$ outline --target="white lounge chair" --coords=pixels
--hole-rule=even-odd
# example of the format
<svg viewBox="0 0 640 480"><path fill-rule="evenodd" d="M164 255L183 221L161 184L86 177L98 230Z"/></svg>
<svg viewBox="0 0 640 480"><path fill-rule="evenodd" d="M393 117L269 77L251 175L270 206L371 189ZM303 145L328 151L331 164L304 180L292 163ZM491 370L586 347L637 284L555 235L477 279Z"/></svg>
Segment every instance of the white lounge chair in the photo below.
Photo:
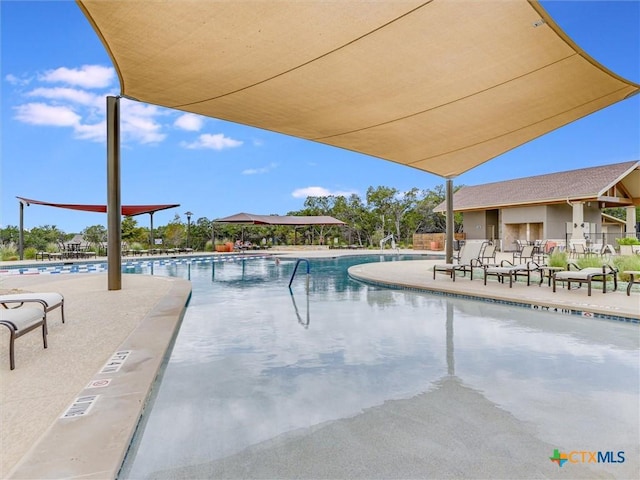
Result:
<svg viewBox="0 0 640 480"><path fill-rule="evenodd" d="M467 242L462 248L458 263L447 263L434 265L433 270L433 278L436 279L436 272L445 272L449 274L454 282L455 281L456 271L462 271L464 276L468 270L470 273L470 279L473 280L473 268L479 268L482 264L480 257L483 245L482 243L475 243Z"/></svg>
<svg viewBox="0 0 640 480"><path fill-rule="evenodd" d="M588 287L588 296L591 296L591 291L592 281L602 281L602 292L606 294L607 279L610 275L613 279L614 283L614 291L617 291L617 276L618 270L610 265L604 265L601 267L590 267L581 269L574 263L569 263L566 270L553 273L553 292L556 292L556 281L567 281L567 289L571 289L571 283L578 283L580 284L587 283ZM571 270L572 267L577 270Z"/></svg>
<svg viewBox="0 0 640 480"><path fill-rule="evenodd" d="M514 279L517 281L518 276L523 276L527 278L527 286L530 285L531 272L539 271L540 266L535 262L531 261L524 264L513 264L507 260L503 260L499 266L486 266L484 269L484 284L487 285L487 277L492 275L497 277L500 283L504 283L504 278L509 277L509 287L512 288Z"/></svg>
<svg viewBox="0 0 640 480"><path fill-rule="evenodd" d="M0 309L0 324L9 329L10 333L10 345L9 350L10 370L15 369L14 348L15 339L41 326L43 339L44 348L47 348L47 337L46 314L42 309L35 307L20 307L22 308Z"/></svg>
<svg viewBox="0 0 640 480"><path fill-rule="evenodd" d="M39 292L35 293L28 293L8 294L0 295L0 305L6 309L15 309L21 307L26 304L30 304L39 303L44 308L45 316L49 312L59 307L61 310L62 323L65 323L64 310L64 297L60 293L54 292Z"/></svg>

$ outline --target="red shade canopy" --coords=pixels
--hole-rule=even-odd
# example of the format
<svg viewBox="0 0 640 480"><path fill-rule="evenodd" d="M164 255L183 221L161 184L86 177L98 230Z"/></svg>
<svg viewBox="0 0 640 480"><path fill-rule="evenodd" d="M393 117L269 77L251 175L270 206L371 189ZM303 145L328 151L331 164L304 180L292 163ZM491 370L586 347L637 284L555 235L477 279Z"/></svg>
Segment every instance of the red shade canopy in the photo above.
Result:
<svg viewBox="0 0 640 480"><path fill-rule="evenodd" d="M107 209L106 205L74 204L53 203L30 199L22 197L16 197L22 202L28 204L34 204L76 210L102 213L106 213ZM125 216L133 216L145 213L153 213L157 211L163 210L180 206L180 204L166 204L162 205L127 205L121 206L121 213Z"/></svg>

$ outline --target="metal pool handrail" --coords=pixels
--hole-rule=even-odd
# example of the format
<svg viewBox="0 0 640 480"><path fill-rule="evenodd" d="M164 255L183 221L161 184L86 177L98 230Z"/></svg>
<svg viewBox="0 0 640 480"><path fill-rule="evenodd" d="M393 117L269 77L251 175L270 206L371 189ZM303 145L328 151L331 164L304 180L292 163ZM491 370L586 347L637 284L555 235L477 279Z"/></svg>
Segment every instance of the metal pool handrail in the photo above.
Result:
<svg viewBox="0 0 640 480"><path fill-rule="evenodd" d="M307 285L307 289L308 289L309 281L310 267L310 263L308 259L304 258L299 258L296 262L294 269L291 276L289 284L289 288L290 288L296 273L298 267L301 262L306 262Z"/></svg>

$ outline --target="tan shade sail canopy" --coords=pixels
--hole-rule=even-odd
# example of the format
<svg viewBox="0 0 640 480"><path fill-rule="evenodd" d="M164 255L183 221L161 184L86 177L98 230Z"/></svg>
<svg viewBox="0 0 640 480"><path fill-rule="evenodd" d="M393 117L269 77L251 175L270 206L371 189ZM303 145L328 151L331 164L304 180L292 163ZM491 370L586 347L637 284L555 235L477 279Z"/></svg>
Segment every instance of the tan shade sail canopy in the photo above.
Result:
<svg viewBox="0 0 640 480"><path fill-rule="evenodd" d="M535 138L637 93L640 86L622 79L591 59L561 31L539 4L525 0L471 1L352 1L219 1L185 0L176 1L78 0L79 5L106 46L120 77L122 95L137 100L295 136L400 163L444 177L451 178Z"/></svg>

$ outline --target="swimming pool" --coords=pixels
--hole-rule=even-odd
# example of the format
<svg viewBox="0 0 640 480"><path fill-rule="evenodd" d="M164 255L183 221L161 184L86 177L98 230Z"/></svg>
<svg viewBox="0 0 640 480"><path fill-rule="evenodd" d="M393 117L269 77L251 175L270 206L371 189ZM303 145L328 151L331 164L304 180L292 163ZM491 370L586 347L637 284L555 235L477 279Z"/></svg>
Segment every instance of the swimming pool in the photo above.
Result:
<svg viewBox="0 0 640 480"><path fill-rule="evenodd" d="M401 258L376 256L310 260L309 293L302 266L289 291L288 284L295 261L263 259L223 263L179 263L153 267L156 274L190 278L194 291L172 354L122 470L120 478L423 478L492 477L525 478L608 475L620 478L633 477L638 470L639 341L636 327L604 320L576 318L544 312L366 285L347 278L346 269L352 264ZM560 467L549 459L558 452L624 452L625 462L578 462ZM143 264L132 271L150 273Z"/></svg>

